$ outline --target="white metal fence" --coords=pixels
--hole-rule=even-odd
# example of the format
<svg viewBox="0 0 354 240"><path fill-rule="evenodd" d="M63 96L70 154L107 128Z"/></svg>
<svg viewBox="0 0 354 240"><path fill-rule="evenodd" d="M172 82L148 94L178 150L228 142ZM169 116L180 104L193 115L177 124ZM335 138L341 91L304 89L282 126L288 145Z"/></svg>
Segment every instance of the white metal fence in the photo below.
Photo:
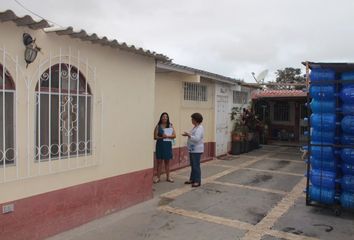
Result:
<svg viewBox="0 0 354 240"><path fill-rule="evenodd" d="M3 47L0 51L2 55L0 63L0 183L14 180L76 169L99 164L98 150L102 120L102 100L97 91L96 70L90 66L87 59L81 59L79 51L73 53L70 48L65 50L59 49L56 54L50 52L48 58L37 65L36 73L30 78L25 70L20 68L18 57L13 58Z"/></svg>

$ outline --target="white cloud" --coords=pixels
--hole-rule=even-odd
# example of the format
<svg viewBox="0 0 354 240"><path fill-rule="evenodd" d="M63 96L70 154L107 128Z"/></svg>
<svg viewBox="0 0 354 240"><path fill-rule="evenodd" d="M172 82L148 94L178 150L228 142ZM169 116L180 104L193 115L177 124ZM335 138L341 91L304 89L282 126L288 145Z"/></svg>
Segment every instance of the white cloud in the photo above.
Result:
<svg viewBox="0 0 354 240"><path fill-rule="evenodd" d="M174 59L176 63L182 64L229 76L243 78L247 81L253 81L251 74L252 71L257 73L264 69L269 69L271 73L269 79L277 69L285 67L301 67L301 61L307 60L318 61L354 61L354 46L353 42L354 32L352 25L354 21L354 2L349 0L336 1L328 0L299 0L295 1L287 0L232 0L192 0L169 1L165 0L103 0L99 1L89 0L63 1L49 0L45 1L35 0L19 0L27 7L44 17L64 26L74 26L77 30L82 28L89 32L96 32L101 36L105 36L163 53ZM13 9L18 15L29 14L11 0L1 0L0 10Z"/></svg>

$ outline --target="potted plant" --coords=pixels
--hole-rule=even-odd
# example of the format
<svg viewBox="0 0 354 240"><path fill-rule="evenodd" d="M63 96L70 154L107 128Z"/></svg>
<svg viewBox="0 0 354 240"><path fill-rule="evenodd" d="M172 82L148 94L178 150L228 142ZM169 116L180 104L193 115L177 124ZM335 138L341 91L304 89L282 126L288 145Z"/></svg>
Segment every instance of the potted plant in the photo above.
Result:
<svg viewBox="0 0 354 240"><path fill-rule="evenodd" d="M243 123L242 122L242 126L241 130L243 135L243 137L241 141L241 153L245 153L249 151L249 140L248 142L249 134L249 128Z"/></svg>
<svg viewBox="0 0 354 240"><path fill-rule="evenodd" d="M244 136L243 133L243 129L241 128L243 128L242 124L240 120L236 120L234 124L233 130L231 134L232 134L232 141L239 141L243 140Z"/></svg>
<svg viewBox="0 0 354 240"><path fill-rule="evenodd" d="M241 113L242 107L233 107L232 109L231 116L231 120L234 121L233 129L231 135L231 141L232 145L231 150L231 154L236 155L243 153L245 150L244 144L246 136L248 131L247 126L245 126L242 120L242 116Z"/></svg>

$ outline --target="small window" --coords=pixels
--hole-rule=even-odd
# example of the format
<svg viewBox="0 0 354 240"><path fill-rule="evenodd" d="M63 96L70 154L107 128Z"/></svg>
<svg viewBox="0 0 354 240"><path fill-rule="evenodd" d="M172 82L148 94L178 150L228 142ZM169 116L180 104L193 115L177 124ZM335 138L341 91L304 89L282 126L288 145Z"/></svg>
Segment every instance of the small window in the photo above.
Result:
<svg viewBox="0 0 354 240"><path fill-rule="evenodd" d="M289 107L290 107L288 103L286 102L276 102L274 105L274 121L289 121Z"/></svg>
<svg viewBox="0 0 354 240"><path fill-rule="evenodd" d="M206 102L207 100L207 86L196 83L184 83L184 100L191 101L195 101Z"/></svg>
<svg viewBox="0 0 354 240"><path fill-rule="evenodd" d="M248 94L247 92L237 91L233 91L233 103L236 104L246 104L247 102Z"/></svg>
<svg viewBox="0 0 354 240"><path fill-rule="evenodd" d="M14 107L15 86L11 76L9 72L0 64L0 166L5 166L5 164L10 164L14 163L15 159L15 139L14 132L15 134L14 113Z"/></svg>

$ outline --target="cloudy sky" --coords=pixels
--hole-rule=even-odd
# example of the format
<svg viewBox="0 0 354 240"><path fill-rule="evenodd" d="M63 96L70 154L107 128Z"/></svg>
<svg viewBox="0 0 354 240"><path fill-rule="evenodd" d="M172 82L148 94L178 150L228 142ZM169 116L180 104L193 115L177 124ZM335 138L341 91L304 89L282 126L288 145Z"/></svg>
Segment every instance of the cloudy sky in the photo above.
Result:
<svg viewBox="0 0 354 240"><path fill-rule="evenodd" d="M248 82L254 82L251 72L258 73L265 69L269 69L270 73L265 80L273 80L275 70L287 67L303 68L300 63L305 60L316 61L347 61L354 62L354 1L350 0L234 0L79 0L45 0L16 0L31 10L46 19L65 27L72 26L77 30L84 29L89 33L93 33L123 42L159 52L169 56L176 63L232 77L243 79ZM13 0L0 0L0 12L10 8L18 15L31 14L22 8Z"/></svg>

